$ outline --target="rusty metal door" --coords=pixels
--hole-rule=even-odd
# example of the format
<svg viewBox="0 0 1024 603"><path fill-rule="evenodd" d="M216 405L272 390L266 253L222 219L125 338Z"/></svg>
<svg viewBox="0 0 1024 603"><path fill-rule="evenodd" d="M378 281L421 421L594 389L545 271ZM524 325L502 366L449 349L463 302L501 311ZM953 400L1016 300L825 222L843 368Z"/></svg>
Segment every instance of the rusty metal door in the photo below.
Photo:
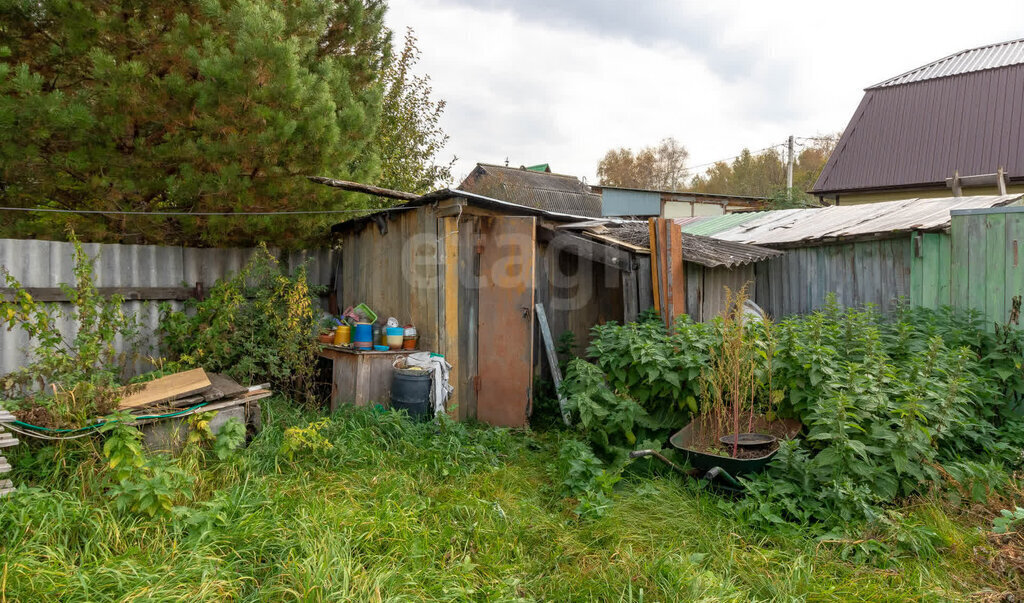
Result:
<svg viewBox="0 0 1024 603"><path fill-rule="evenodd" d="M526 426L531 408L532 398L534 295L536 232L535 218L511 217L498 217L482 220L477 250L480 255L479 288L477 419L492 425L512 427Z"/></svg>

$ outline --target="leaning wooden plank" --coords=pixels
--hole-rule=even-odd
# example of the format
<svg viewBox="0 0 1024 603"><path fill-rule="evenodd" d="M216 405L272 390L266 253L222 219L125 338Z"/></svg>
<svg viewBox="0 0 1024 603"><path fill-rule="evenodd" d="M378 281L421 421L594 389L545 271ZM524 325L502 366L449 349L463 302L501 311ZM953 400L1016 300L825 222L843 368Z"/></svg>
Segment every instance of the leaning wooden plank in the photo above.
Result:
<svg viewBox="0 0 1024 603"><path fill-rule="evenodd" d="M566 402L560 391L560 386L562 381L562 377L549 325L544 308L543 304L539 303L535 307L537 320L540 327L542 337L546 354L548 358L549 366L554 383L563 420L567 426L571 425L569 412L566 406Z"/></svg>
<svg viewBox="0 0 1024 603"><path fill-rule="evenodd" d="M134 408L175 399L200 392L212 385L203 368L199 368L166 376L144 384L137 390L126 395L119 406L119 409ZM139 386L129 386L134 388Z"/></svg>
<svg viewBox="0 0 1024 603"><path fill-rule="evenodd" d="M12 470L12 466L8 463L0 463L0 473L7 473L11 471Z"/></svg>

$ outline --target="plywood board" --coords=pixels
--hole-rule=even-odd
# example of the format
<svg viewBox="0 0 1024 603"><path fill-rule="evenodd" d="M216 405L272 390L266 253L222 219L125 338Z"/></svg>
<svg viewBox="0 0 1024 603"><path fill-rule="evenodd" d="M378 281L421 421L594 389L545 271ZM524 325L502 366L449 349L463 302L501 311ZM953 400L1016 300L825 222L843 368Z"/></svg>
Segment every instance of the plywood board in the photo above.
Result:
<svg viewBox="0 0 1024 603"><path fill-rule="evenodd" d="M162 377L139 386L130 386L126 391L138 387L139 389L125 396L119 405L118 409L136 408L173 399L202 391L212 385L203 368L199 368Z"/></svg>

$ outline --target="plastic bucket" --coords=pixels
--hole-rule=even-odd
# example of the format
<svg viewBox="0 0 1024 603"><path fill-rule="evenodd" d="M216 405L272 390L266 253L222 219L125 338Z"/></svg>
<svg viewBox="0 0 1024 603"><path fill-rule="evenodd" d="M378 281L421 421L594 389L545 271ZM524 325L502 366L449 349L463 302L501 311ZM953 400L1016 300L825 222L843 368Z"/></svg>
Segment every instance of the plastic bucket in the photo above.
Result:
<svg viewBox="0 0 1024 603"><path fill-rule="evenodd" d="M348 345L351 341L351 327L343 325L336 328L333 343L340 346Z"/></svg>
<svg viewBox="0 0 1024 603"><path fill-rule="evenodd" d="M372 339L373 335L372 330L372 325L369 323L357 323L353 339L355 347L363 349L370 349L373 344Z"/></svg>
<svg viewBox="0 0 1024 603"><path fill-rule="evenodd" d="M393 350L400 349L402 346L404 338L404 329L400 327L388 327L386 330L386 342L389 348Z"/></svg>
<svg viewBox="0 0 1024 603"><path fill-rule="evenodd" d="M394 369L391 387L391 410L406 410L411 417L416 420L427 420L430 415L430 397L431 377L429 371L415 371L403 369Z"/></svg>

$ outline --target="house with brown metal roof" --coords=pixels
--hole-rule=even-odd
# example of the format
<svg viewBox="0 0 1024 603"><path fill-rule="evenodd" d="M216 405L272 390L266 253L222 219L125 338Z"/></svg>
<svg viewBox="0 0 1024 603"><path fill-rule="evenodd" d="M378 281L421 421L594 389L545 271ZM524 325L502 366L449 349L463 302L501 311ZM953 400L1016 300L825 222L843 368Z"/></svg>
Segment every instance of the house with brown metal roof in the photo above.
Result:
<svg viewBox="0 0 1024 603"><path fill-rule="evenodd" d="M593 192L586 184L576 177L552 172L547 164L517 168L483 163L479 163L457 188L460 190L537 209L579 216L598 217L602 215L601 196Z"/></svg>
<svg viewBox="0 0 1024 603"><path fill-rule="evenodd" d="M918 197L941 197L1024 192L1024 39L964 50L868 87L862 100L811 192L824 201L842 205Z"/></svg>

